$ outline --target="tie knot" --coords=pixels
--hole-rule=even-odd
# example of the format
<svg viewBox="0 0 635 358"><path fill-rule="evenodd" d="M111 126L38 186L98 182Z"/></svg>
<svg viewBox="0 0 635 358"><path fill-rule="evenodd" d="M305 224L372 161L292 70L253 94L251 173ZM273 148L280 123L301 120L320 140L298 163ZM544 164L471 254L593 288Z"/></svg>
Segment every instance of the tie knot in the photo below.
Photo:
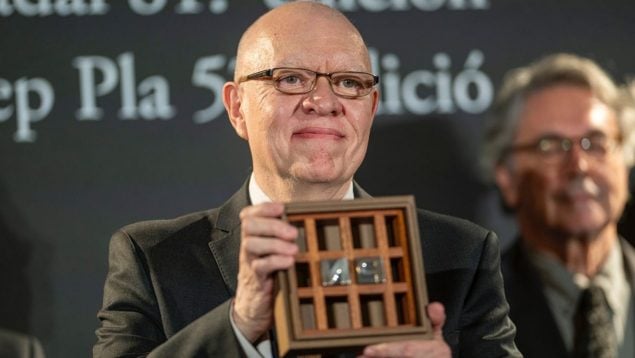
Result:
<svg viewBox="0 0 635 358"><path fill-rule="evenodd" d="M603 306L608 308L607 305L606 297L603 290L599 286L591 285L582 291L579 301L578 306L578 311L582 311L591 309L592 307L596 307Z"/></svg>

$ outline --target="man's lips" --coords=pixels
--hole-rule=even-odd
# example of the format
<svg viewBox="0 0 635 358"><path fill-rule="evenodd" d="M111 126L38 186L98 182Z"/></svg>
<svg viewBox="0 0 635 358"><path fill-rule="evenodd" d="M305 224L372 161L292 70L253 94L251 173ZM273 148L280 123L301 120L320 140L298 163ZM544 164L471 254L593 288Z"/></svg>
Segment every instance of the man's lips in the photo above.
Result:
<svg viewBox="0 0 635 358"><path fill-rule="evenodd" d="M568 185L565 189L561 191L559 195L561 199L573 202L583 202L595 200L598 200L601 192L599 186L590 180L576 180Z"/></svg>
<svg viewBox="0 0 635 358"><path fill-rule="evenodd" d="M327 138L334 139L339 139L344 137L344 134L337 130L331 128L313 127L306 127L293 132L293 137L320 139L320 138L329 139Z"/></svg>

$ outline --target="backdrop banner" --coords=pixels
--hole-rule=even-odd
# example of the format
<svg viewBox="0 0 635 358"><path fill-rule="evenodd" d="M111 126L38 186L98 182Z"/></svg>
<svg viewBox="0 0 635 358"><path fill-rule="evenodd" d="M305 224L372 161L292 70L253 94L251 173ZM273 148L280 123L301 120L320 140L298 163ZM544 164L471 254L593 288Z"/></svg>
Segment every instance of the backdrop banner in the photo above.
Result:
<svg viewBox="0 0 635 358"><path fill-rule="evenodd" d="M221 100L222 84L233 76L236 46L243 30L262 13L286 1L172 0L0 0L0 286L0 327L39 337L48 357L84 357L91 353L107 267L109 235L124 224L146 219L165 218L220 205L245 181L251 169L247 144L236 136L228 121ZM366 160L356 178L373 195L415 195L419 207L463 217L495 230L506 247L515 236L512 219L502 213L497 191L479 176L477 163L483 122L505 72L553 52L570 52L593 58L620 82L635 72L634 1L544 0L332 0L323 2L342 10L358 26L370 47L374 72L380 76L381 101Z"/></svg>

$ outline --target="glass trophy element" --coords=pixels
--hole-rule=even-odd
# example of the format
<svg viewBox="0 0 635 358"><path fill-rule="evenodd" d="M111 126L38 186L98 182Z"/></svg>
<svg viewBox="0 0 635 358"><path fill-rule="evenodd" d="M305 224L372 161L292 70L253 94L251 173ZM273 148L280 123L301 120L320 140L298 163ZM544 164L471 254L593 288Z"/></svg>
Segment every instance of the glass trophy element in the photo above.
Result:
<svg viewBox="0 0 635 358"><path fill-rule="evenodd" d="M384 283L386 280L386 276L384 271L383 264L381 258L377 257L364 257L355 259L355 270L357 275L356 278L357 283L362 284L375 284Z"/></svg>
<svg viewBox="0 0 635 358"><path fill-rule="evenodd" d="M338 258L340 259L327 260L323 260L320 262L322 279L322 285L325 286L343 285L347 285L351 284L350 274L349 273L348 260L345 258Z"/></svg>

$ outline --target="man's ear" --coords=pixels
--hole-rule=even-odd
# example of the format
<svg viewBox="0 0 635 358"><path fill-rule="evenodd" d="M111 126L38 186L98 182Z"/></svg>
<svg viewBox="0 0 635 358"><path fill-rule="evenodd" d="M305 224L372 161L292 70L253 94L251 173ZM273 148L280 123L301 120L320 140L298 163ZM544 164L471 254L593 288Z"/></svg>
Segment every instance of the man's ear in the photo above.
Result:
<svg viewBox="0 0 635 358"><path fill-rule="evenodd" d="M238 86L235 82L227 82L223 87L223 102L227 112L230 122L238 135L243 139L248 140L248 133L245 119L241 109L241 99Z"/></svg>
<svg viewBox="0 0 635 358"><path fill-rule="evenodd" d="M512 209L516 207L518 203L518 182L515 177L510 168L504 164L498 164L495 169L495 180L499 189L505 204L508 208Z"/></svg>
<svg viewBox="0 0 635 358"><path fill-rule="evenodd" d="M379 101L379 97L380 95L379 90L375 89L371 94L372 98L372 103L373 101L372 108L372 113L373 119L378 109Z"/></svg>

